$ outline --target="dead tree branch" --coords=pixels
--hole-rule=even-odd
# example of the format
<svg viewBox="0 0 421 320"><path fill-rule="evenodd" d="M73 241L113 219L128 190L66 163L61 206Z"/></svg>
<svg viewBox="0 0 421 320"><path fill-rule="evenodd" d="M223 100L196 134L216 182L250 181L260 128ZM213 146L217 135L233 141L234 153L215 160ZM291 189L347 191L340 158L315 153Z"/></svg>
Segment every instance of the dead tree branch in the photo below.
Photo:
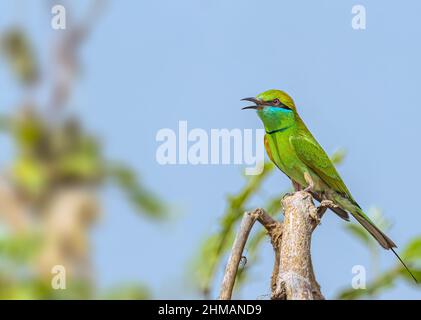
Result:
<svg viewBox="0 0 421 320"><path fill-rule="evenodd" d="M251 230L256 220L260 222L266 229L272 240L272 244L274 247L279 247L282 232L281 223L275 220L262 209L258 208L251 212L246 212L243 217L239 230L234 241L233 247L226 267L221 287L219 298L221 300L230 300L232 296L232 293L235 282L239 264L241 260L244 248ZM275 274L278 274L279 264L276 259L272 279L275 279Z"/></svg>
<svg viewBox="0 0 421 320"><path fill-rule="evenodd" d="M320 291L320 287L315 278L311 258L311 237L314 230L317 226L328 205L326 203L318 209L314 205L311 195L303 190L283 198L282 203L284 210L284 217L282 238L279 257L279 271L275 289L272 293L272 299L303 300L314 300L325 299Z"/></svg>
<svg viewBox="0 0 421 320"><path fill-rule="evenodd" d="M238 268L250 231L256 220L262 224L268 232L275 254L275 258L271 284L272 299L277 300L281 299L292 300L319 300L324 299L314 274L311 258L311 236L323 215L328 208L334 209L335 205L328 201L322 201L319 207L315 207L311 195L303 190L282 198L282 203L284 210L284 219L282 223L275 220L262 209L257 209L250 213L245 213L238 233L235 239L225 272L221 288L219 299L226 300L231 299L233 289Z"/></svg>
<svg viewBox="0 0 421 320"><path fill-rule="evenodd" d="M220 300L230 300L231 298L234 285L239 264L242 257L243 251L252 227L257 219L256 209L254 212L245 212L240 227L240 229L236 236L230 256L226 267L224 276L219 297Z"/></svg>

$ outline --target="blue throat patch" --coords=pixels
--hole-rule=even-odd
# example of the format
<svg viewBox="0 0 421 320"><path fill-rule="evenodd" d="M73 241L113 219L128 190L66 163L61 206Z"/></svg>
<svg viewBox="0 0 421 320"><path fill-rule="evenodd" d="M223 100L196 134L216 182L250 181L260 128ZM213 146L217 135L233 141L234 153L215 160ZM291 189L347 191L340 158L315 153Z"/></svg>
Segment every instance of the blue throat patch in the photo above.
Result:
<svg viewBox="0 0 421 320"><path fill-rule="evenodd" d="M288 129L293 126L292 119L289 118L294 115L293 114L292 110L275 107L267 107L263 110L259 110L257 113L264 123L265 127L274 128L278 127L279 129L270 130L266 130L266 134L271 134L284 131ZM284 127L279 128L283 123Z"/></svg>

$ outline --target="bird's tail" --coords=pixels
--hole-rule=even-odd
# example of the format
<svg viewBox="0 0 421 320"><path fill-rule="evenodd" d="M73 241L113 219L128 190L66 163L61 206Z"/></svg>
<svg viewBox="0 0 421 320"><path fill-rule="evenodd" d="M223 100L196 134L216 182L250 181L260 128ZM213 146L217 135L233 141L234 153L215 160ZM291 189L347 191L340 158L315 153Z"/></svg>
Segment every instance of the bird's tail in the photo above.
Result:
<svg viewBox="0 0 421 320"><path fill-rule="evenodd" d="M357 207L356 209L351 211L351 213L360 224L375 238L382 247L386 249L390 249L412 277L417 284L418 282L416 278L393 248L397 247L395 243L387 236L377 227L375 225L363 211Z"/></svg>
<svg viewBox="0 0 421 320"><path fill-rule="evenodd" d="M382 247L388 250L397 247L395 243L377 227L375 225L368 217L367 215L363 213L361 209L357 209L352 211L351 213L358 222L375 238Z"/></svg>

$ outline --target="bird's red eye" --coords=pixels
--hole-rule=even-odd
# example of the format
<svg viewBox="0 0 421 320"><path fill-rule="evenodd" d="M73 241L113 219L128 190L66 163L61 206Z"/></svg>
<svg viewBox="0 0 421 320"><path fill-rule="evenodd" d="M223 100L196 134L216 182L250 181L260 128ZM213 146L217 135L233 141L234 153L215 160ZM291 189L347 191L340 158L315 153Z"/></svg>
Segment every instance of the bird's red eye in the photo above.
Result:
<svg viewBox="0 0 421 320"><path fill-rule="evenodd" d="M280 100L276 98L276 99L273 100L273 104L278 105L280 104Z"/></svg>

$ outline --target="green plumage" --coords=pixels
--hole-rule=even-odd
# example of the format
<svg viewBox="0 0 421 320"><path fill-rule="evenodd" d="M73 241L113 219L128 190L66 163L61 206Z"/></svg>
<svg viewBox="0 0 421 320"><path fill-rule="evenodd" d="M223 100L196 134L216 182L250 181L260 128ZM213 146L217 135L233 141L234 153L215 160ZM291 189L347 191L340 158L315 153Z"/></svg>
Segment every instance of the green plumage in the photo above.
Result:
<svg viewBox="0 0 421 320"><path fill-rule="evenodd" d="M353 215L358 222L374 237L383 248L390 249L396 254L392 248L396 247L395 243L382 232L364 213L347 188L329 157L307 128L298 114L294 103L291 97L283 91L275 90L269 90L260 94L255 98L247 98L243 100L255 102L255 106L246 107L246 109L256 109L264 125L266 131L265 140L265 147L269 157L279 169L285 173L293 182L295 186L299 186L314 194L318 200L331 200L343 210L335 211L342 218L347 219L346 211Z"/></svg>

